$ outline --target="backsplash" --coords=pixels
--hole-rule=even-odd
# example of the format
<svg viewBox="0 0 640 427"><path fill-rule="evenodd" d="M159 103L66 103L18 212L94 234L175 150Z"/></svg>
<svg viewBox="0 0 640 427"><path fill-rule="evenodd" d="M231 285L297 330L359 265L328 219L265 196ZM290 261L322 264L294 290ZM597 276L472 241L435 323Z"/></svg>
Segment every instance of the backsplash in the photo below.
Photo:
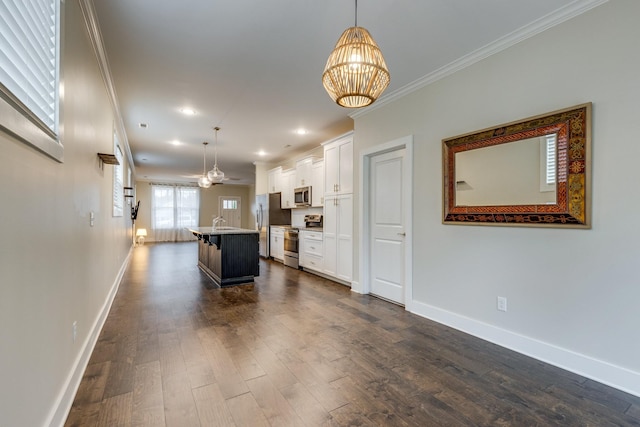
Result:
<svg viewBox="0 0 640 427"><path fill-rule="evenodd" d="M291 209L291 220L292 226L297 227L305 227L304 216L310 214L323 214L323 208L319 207L311 207L309 208L299 208Z"/></svg>

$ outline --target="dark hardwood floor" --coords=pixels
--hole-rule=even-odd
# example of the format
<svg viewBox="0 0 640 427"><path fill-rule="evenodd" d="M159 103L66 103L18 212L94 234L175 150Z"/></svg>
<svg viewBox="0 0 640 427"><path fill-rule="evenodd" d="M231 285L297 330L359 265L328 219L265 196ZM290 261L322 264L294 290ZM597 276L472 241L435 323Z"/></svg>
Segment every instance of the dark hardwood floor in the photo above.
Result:
<svg viewBox="0 0 640 427"><path fill-rule="evenodd" d="M640 399L590 380L518 354L409 313L402 308L375 298L354 294L345 286L271 262L261 261L261 275L254 284L218 289L196 267L197 247L195 243L145 245L136 249L81 383L66 426L377 426L640 426Z"/></svg>

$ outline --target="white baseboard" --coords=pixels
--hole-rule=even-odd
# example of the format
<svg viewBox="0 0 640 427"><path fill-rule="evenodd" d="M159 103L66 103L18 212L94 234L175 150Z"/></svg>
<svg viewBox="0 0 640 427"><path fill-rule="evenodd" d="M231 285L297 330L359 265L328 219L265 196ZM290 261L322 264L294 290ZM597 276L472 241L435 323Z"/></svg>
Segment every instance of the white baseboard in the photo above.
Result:
<svg viewBox="0 0 640 427"><path fill-rule="evenodd" d="M640 397L640 373L560 347L528 337L451 312L413 300L407 307L413 313L501 346L604 384L636 396Z"/></svg>
<svg viewBox="0 0 640 427"><path fill-rule="evenodd" d="M124 274L131 258L133 247L132 246L114 281L101 310L96 318L92 328L83 345L68 375L64 386L61 390L52 409L48 418L49 422L45 424L51 427L56 426L63 426L67 418L84 373L96 344L100 333L103 327Z"/></svg>
<svg viewBox="0 0 640 427"><path fill-rule="evenodd" d="M352 281L351 284L351 291L355 293L362 294L364 294L363 290L360 286L360 283L357 281Z"/></svg>

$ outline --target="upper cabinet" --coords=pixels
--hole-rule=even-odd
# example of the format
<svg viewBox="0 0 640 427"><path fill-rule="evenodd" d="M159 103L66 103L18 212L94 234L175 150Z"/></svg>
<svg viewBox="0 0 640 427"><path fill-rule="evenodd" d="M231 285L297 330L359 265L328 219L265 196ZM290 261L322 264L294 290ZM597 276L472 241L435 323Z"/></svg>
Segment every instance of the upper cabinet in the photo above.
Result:
<svg viewBox="0 0 640 427"><path fill-rule="evenodd" d="M353 192L353 133L348 134L348 135L324 145L324 158L325 180L324 190L325 194L348 194Z"/></svg>
<svg viewBox="0 0 640 427"><path fill-rule="evenodd" d="M312 163L311 170L311 180L312 193L311 207L322 207L324 203L324 160L319 160Z"/></svg>
<svg viewBox="0 0 640 427"><path fill-rule="evenodd" d="M307 157L296 162L296 167L295 171L296 173L295 184L295 188L300 187L308 186L312 185L312 171L313 157Z"/></svg>
<svg viewBox="0 0 640 427"><path fill-rule="evenodd" d="M268 193L275 193L282 191L281 183L282 167L278 167L268 171Z"/></svg>
<svg viewBox="0 0 640 427"><path fill-rule="evenodd" d="M296 169L289 169L281 172L280 178L281 188L281 208L285 208L289 209L295 207L294 191L295 185Z"/></svg>

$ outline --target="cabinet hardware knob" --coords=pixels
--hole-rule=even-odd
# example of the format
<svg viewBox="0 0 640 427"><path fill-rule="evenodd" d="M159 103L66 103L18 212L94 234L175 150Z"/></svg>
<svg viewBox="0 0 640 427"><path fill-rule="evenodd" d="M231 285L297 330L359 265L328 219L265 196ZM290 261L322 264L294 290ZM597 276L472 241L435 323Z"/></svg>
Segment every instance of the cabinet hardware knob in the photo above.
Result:
<svg viewBox="0 0 640 427"><path fill-rule="evenodd" d="M397 233L397 235L402 236L406 236L406 233L404 232L400 233Z"/></svg>

